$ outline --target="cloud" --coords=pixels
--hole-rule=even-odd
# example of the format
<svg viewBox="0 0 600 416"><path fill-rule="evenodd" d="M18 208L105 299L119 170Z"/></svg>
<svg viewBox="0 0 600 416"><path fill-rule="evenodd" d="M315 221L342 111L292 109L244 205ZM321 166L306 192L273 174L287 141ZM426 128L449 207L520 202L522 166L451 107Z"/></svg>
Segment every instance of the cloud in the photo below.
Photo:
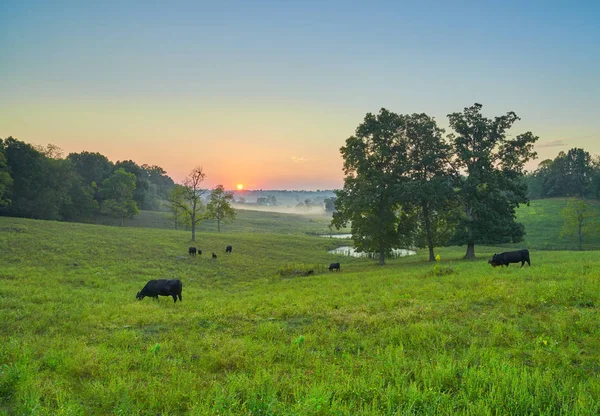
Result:
<svg viewBox="0 0 600 416"><path fill-rule="evenodd" d="M313 162L317 161L316 159L312 158L293 156L291 156L291 160L296 163Z"/></svg>
<svg viewBox="0 0 600 416"><path fill-rule="evenodd" d="M555 140L541 144L538 144L537 147L540 148L560 147L567 146L567 142L566 144L564 140Z"/></svg>

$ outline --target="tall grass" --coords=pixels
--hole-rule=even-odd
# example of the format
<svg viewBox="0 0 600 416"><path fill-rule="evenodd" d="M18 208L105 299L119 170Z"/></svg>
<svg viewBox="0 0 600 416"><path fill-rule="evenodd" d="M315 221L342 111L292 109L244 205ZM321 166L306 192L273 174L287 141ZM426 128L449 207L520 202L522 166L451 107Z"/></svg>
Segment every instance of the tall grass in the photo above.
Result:
<svg viewBox="0 0 600 416"><path fill-rule="evenodd" d="M540 414L591 415L600 413L600 326L600 262L597 253L531 251L532 267L491 268L484 260L462 262L463 248L441 248L439 265L427 263L427 254L389 260L388 266L377 266L372 260L331 255L326 252L339 241L301 235L200 232L197 244L205 252L217 251L218 259L188 256L189 232L113 227L0 218L0 413L53 415L156 414L388 415L399 414ZM183 283L183 302L174 304L170 299L135 301L135 294L150 278L180 278ZM287 268L315 267L315 274L292 279L279 273ZM341 273L329 273L325 267L333 261L342 261ZM497 249L480 247L478 253L482 259ZM452 273L435 274L435 266L452 269ZM231 256L223 253L227 243L235 247Z"/></svg>

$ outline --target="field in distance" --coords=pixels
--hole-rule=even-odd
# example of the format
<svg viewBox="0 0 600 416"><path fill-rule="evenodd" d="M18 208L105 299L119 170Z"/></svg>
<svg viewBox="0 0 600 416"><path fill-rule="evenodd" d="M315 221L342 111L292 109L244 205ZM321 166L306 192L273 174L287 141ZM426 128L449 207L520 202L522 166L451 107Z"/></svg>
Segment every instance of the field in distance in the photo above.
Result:
<svg viewBox="0 0 600 416"><path fill-rule="evenodd" d="M441 263L429 264L424 254L390 261L384 268L367 259L334 256L326 252L340 241L313 236L266 233L198 233L196 246L204 250L203 256L188 256L189 232L0 218L0 413L56 415L151 414L294 414L298 415L425 414L594 414L600 413L600 327L600 261L597 252L555 252L531 250L532 267L491 268L485 259L499 247L477 247L478 261L460 261L465 248L440 249ZM183 281L183 301L175 303L170 299L135 301L135 295L149 279L177 278ZM328 263L341 261L341 272L327 272ZM311 269L315 274L301 277L289 271ZM231 256L223 253L227 244L234 246ZM219 256L215 261L205 255L213 251Z"/></svg>
<svg viewBox="0 0 600 416"><path fill-rule="evenodd" d="M522 248L549 250L573 250L577 248L577 241L575 236L566 237L560 236L564 220L561 216L561 211L569 200L565 198L532 200L529 206L524 205L519 207L516 212L518 221L524 224L526 232L524 241L514 244L502 244L503 249ZM241 210L237 210L238 218L231 223L221 225L221 229L226 232L231 232L299 234L317 235L331 233L351 233L350 228L339 230L330 228L331 214L316 211L302 214L248 210ZM131 220L127 220L125 225L129 227L136 227L174 229L174 225L166 212L141 211L138 215ZM600 233L592 233L584 237L583 250L600 250ZM206 220L199 225L198 230L210 232L218 230L215 220ZM118 220L105 217L96 217L96 223L111 225L118 225ZM587 201L597 212L600 217L600 203L593 201Z"/></svg>

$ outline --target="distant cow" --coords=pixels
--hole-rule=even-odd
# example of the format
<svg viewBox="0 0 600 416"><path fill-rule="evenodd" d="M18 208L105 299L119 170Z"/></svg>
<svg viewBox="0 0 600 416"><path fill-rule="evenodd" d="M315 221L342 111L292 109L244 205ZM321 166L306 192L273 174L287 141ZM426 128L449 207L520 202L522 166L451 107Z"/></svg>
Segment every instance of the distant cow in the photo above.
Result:
<svg viewBox="0 0 600 416"><path fill-rule="evenodd" d="M229 244L226 248L225 252L228 253L232 253L232 246L230 245Z"/></svg>
<svg viewBox="0 0 600 416"><path fill-rule="evenodd" d="M339 262L337 263L331 263L329 267L329 271L336 271L334 270L340 271L340 264Z"/></svg>
<svg viewBox="0 0 600 416"><path fill-rule="evenodd" d="M197 254L200 255L202 255L202 251L199 247L197 250Z"/></svg>
<svg viewBox="0 0 600 416"><path fill-rule="evenodd" d="M530 266L530 260L529 251L526 249L521 250L506 252L498 254L494 254L492 258L487 262L494 267L501 266L506 266L508 267L510 263L521 263L522 268L525 262Z"/></svg>
<svg viewBox="0 0 600 416"><path fill-rule="evenodd" d="M194 255L195 256L197 251L196 247L189 247L188 252L190 255Z"/></svg>
<svg viewBox="0 0 600 416"><path fill-rule="evenodd" d="M213 251L212 255L212 259L217 259L217 256Z"/></svg>
<svg viewBox="0 0 600 416"><path fill-rule="evenodd" d="M143 300L145 296L155 298L158 302L158 296L172 296L176 304L177 296L181 302L182 300L182 282L177 279L160 279L158 280L150 280L138 294L137 292L136 299Z"/></svg>

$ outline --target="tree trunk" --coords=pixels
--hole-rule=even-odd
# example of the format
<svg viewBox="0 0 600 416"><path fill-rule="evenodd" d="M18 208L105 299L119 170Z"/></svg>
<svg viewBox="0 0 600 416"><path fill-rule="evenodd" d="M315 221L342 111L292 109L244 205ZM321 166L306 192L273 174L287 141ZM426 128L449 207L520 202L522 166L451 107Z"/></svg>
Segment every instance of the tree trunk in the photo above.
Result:
<svg viewBox="0 0 600 416"><path fill-rule="evenodd" d="M429 261L434 262L435 260L432 233L431 228L431 224L429 216L429 210L427 204L424 204L422 208L423 210L423 217L425 226L427 242L429 251Z"/></svg>
<svg viewBox="0 0 600 416"><path fill-rule="evenodd" d="M192 241L196 242L195 241L195 228L196 224L195 219L195 211L194 213L193 211L191 220L192 232Z"/></svg>
<svg viewBox="0 0 600 416"><path fill-rule="evenodd" d="M385 249L382 247L380 247L379 254L379 265L385 265Z"/></svg>
<svg viewBox="0 0 600 416"><path fill-rule="evenodd" d="M467 251L464 258L467 259L475 259L475 250L474 233L472 221L473 217L471 208L467 207L465 210L467 217L468 221L469 221L467 225L468 231Z"/></svg>
<svg viewBox="0 0 600 416"><path fill-rule="evenodd" d="M468 243L467 247L467 251L465 257L463 258L468 259L474 259L475 257L475 247L474 243Z"/></svg>

